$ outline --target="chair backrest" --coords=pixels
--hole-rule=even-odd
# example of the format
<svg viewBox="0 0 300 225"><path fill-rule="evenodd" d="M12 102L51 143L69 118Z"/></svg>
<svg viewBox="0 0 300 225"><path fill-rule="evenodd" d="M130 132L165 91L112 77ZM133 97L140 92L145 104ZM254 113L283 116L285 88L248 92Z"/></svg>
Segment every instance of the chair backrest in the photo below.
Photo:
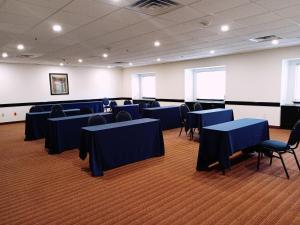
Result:
<svg viewBox="0 0 300 225"><path fill-rule="evenodd" d="M32 106L29 110L30 113L35 112L43 112L44 111L42 106Z"/></svg>
<svg viewBox="0 0 300 225"><path fill-rule="evenodd" d="M300 140L300 120L298 120L293 127L291 132L290 135L288 142L289 147L290 146L295 146L292 148L297 148Z"/></svg>
<svg viewBox="0 0 300 225"><path fill-rule="evenodd" d="M93 113L93 110L87 107L83 107L85 108L80 108L80 114L89 114Z"/></svg>
<svg viewBox="0 0 300 225"><path fill-rule="evenodd" d="M51 109L51 111L58 111L56 110L62 111L63 109L62 105L58 104L54 104Z"/></svg>
<svg viewBox="0 0 300 225"><path fill-rule="evenodd" d="M113 99L110 103L110 107L113 108L115 106L117 106L117 102L114 100Z"/></svg>
<svg viewBox="0 0 300 225"><path fill-rule="evenodd" d="M56 109L58 110L52 110L50 113L49 118L66 117L65 116L67 115L62 111L64 110L60 110Z"/></svg>
<svg viewBox="0 0 300 225"><path fill-rule="evenodd" d="M203 108L201 104L202 103L196 102L194 105L194 110L196 111L203 110Z"/></svg>
<svg viewBox="0 0 300 225"><path fill-rule="evenodd" d="M109 104L109 99L107 98L103 98L102 103L103 101L103 105L108 106Z"/></svg>
<svg viewBox="0 0 300 225"><path fill-rule="evenodd" d="M88 122L88 126L100 125L108 123L107 122L107 121L103 116L99 115L94 115L90 117L89 116Z"/></svg>
<svg viewBox="0 0 300 225"><path fill-rule="evenodd" d="M151 103L151 107L160 107L160 103L158 101L154 101Z"/></svg>
<svg viewBox="0 0 300 225"><path fill-rule="evenodd" d="M182 121L186 119L187 119L187 115L189 111L190 113L190 111L189 107L185 104L181 104L183 105L180 105L180 116Z"/></svg>
<svg viewBox="0 0 300 225"><path fill-rule="evenodd" d="M132 116L126 111L120 111L116 116L116 122L119 122L132 120Z"/></svg>
<svg viewBox="0 0 300 225"><path fill-rule="evenodd" d="M125 100L124 103L124 105L129 105L133 103L129 100Z"/></svg>
<svg viewBox="0 0 300 225"><path fill-rule="evenodd" d="M140 102L139 105L140 110L141 109L148 108L149 106L149 104L144 102Z"/></svg>

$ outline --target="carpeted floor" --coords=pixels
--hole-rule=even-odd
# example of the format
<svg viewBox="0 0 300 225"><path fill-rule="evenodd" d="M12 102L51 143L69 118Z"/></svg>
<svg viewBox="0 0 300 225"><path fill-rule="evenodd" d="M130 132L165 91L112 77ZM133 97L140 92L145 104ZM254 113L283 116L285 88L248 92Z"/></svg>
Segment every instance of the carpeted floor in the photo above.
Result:
<svg viewBox="0 0 300 225"><path fill-rule="evenodd" d="M118 224L122 225L131 224L137 225L146 224L152 225L157 224L208 224L212 225L257 224L280 224L284 225L293 224L300 224L300 173L297 169L294 159L289 154L285 157L291 178L287 180L279 160L275 160L273 165L269 167L267 158L263 159L260 172L256 172L256 156L235 165L224 176L216 170L209 172L199 172L195 170L199 144L194 141L190 141L183 135L178 138L178 129L164 132L166 152L164 157L151 159L107 171L103 177L91 177L88 166L88 160L80 161L77 150L72 150L59 155L48 155L44 148L44 140L24 142L24 123L0 125L0 224ZM289 134L287 130L273 130L270 131L272 138L286 140ZM300 159L299 148L297 154Z"/></svg>

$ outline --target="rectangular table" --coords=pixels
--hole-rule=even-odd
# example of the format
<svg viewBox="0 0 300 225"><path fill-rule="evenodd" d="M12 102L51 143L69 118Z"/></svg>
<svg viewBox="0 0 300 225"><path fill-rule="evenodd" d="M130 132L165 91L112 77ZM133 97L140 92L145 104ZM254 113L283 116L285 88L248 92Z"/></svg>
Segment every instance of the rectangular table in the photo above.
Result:
<svg viewBox="0 0 300 225"><path fill-rule="evenodd" d="M146 118L160 119L162 128L164 130L176 128L180 127L180 110L178 106L161 106L163 107L159 107L147 108L143 109L143 117Z"/></svg>
<svg viewBox="0 0 300 225"><path fill-rule="evenodd" d="M49 118L50 112L51 111L46 111L44 112L43 112L26 113L25 132L25 141L32 140L40 139L45 137L46 132L47 128L47 119ZM77 115L80 113L80 109L70 109L68 110L64 110L64 111L68 117L69 116Z"/></svg>
<svg viewBox="0 0 300 225"><path fill-rule="evenodd" d="M63 109L65 110L70 109L74 109L74 108L78 109L85 108L89 108L91 109L93 113L97 113L105 111L103 109L103 102L101 101L91 101L89 102L81 102L63 103L57 103L61 105L62 105ZM38 105L38 107L42 108L43 111L51 111L51 109L54 104L41 104L43 105Z"/></svg>
<svg viewBox="0 0 300 225"><path fill-rule="evenodd" d="M218 162L220 163L222 169L230 168L230 162L229 158L234 152L258 145L261 142L269 139L269 133L268 120L258 119L244 118L246 119L242 119L205 127L202 130L199 151L198 155L197 170L207 170L208 166L213 163Z"/></svg>
<svg viewBox="0 0 300 225"><path fill-rule="evenodd" d="M141 117L140 113L139 112L139 105L137 104L132 104L130 105L122 105L114 106L112 109L112 111L115 117L117 116L118 112L122 111L126 111L126 112L130 113L130 114L133 120L134 119L140 119Z"/></svg>
<svg viewBox="0 0 300 225"><path fill-rule="evenodd" d="M151 119L146 119L142 119L127 121L95 126L91 126L82 128L80 151L80 158L84 160L88 152L89 154L89 162L91 171L93 176L103 176L103 171L152 157L164 156L164 144L162 132L159 120Z"/></svg>
<svg viewBox="0 0 300 225"><path fill-rule="evenodd" d="M112 113L97 113L93 114L89 114L73 116L48 119L48 131L45 140L45 147L48 148L48 154L57 154L69 149L79 148L80 144L80 138L81 128L87 126L89 117L96 115L100 115L104 117L108 123L114 122L114 117Z"/></svg>
<svg viewBox="0 0 300 225"><path fill-rule="evenodd" d="M217 109L212 109L197 111L193 111L188 113L187 119L187 123L188 127L190 130L191 137L193 138L193 128L198 128L200 133L203 127L213 125L230 121L232 121L234 118L232 109L225 109L219 108Z"/></svg>

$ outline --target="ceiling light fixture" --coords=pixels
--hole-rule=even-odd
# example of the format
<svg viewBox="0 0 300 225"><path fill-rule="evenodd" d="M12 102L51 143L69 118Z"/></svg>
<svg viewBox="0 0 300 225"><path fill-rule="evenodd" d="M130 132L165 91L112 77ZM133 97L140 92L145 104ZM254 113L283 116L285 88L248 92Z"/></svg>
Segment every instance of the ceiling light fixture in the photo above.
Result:
<svg viewBox="0 0 300 225"><path fill-rule="evenodd" d="M128 65L131 66L134 64L131 62L129 62Z"/></svg>
<svg viewBox="0 0 300 225"><path fill-rule="evenodd" d="M224 32L230 31L228 30L230 29L228 25L222 25L221 27L221 31Z"/></svg>
<svg viewBox="0 0 300 225"><path fill-rule="evenodd" d="M109 69L112 67L110 65L106 67Z"/></svg>
<svg viewBox="0 0 300 225"><path fill-rule="evenodd" d="M56 32L61 32L62 30L62 29L61 25L56 24L52 26L53 31Z"/></svg>
<svg viewBox="0 0 300 225"><path fill-rule="evenodd" d="M156 61L159 62L162 60L159 58L157 58Z"/></svg>
<svg viewBox="0 0 300 225"><path fill-rule="evenodd" d="M103 58L107 58L108 56L108 54L107 53L103 53L102 57L103 55Z"/></svg>
<svg viewBox="0 0 300 225"><path fill-rule="evenodd" d="M215 50L211 50L210 53L211 54L215 54Z"/></svg>
<svg viewBox="0 0 300 225"><path fill-rule="evenodd" d="M24 45L22 44L18 44L17 47L18 50L24 50Z"/></svg>
<svg viewBox="0 0 300 225"><path fill-rule="evenodd" d="M78 59L78 62L81 63L84 61L82 59Z"/></svg>
<svg viewBox="0 0 300 225"><path fill-rule="evenodd" d="M62 62L58 65L63 66L64 66L64 62L63 64Z"/></svg>
<svg viewBox="0 0 300 225"><path fill-rule="evenodd" d="M5 52L2 53L2 58L7 58L8 56L9 55Z"/></svg>
<svg viewBox="0 0 300 225"><path fill-rule="evenodd" d="M274 41L273 39L271 43L274 45L278 45L279 44L279 40L278 39L274 39Z"/></svg>
<svg viewBox="0 0 300 225"><path fill-rule="evenodd" d="M159 47L161 43L159 41L155 41L154 44L155 47Z"/></svg>

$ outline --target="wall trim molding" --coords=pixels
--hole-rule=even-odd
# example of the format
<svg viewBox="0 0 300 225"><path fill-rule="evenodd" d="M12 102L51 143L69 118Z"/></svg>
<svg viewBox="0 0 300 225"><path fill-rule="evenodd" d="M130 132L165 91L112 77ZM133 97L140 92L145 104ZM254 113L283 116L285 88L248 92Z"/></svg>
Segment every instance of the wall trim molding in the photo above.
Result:
<svg viewBox="0 0 300 225"><path fill-rule="evenodd" d="M278 102L257 102L241 101L225 101L225 104L228 105L237 105L254 106L259 106L276 107L280 107L280 103Z"/></svg>

